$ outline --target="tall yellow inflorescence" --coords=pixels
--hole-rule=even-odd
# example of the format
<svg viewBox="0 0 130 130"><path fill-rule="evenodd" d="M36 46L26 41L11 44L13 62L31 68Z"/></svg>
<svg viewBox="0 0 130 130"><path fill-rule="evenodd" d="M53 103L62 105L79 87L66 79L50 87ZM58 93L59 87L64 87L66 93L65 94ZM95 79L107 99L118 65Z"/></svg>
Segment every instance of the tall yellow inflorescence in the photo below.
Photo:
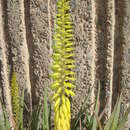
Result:
<svg viewBox="0 0 130 130"><path fill-rule="evenodd" d="M12 108L13 113L15 122L17 127L18 127L19 121L20 106L19 90L19 87L17 81L17 77L15 72L13 72L11 80L11 94Z"/></svg>
<svg viewBox="0 0 130 130"><path fill-rule="evenodd" d="M72 90L75 86L75 71L74 73L75 63L74 57L75 53L74 52L75 48L73 42L73 28L71 19L70 6L70 0L57 0L57 11L55 25L55 31L53 39L54 39L54 42L52 46L53 50L52 58L53 60L52 65L52 69L53 73L51 75L53 82L51 86L51 87L54 91L53 99L54 101L54 115L55 113L54 122L54 130L70 130L70 121L71 117L70 106L70 97L73 96L74 96L74 92Z"/></svg>

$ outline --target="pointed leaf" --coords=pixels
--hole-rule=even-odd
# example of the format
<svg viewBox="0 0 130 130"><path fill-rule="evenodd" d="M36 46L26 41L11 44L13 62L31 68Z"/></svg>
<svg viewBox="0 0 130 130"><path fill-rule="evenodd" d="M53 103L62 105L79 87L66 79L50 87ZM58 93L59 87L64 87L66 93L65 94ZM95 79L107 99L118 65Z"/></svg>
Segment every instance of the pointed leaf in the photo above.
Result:
<svg viewBox="0 0 130 130"><path fill-rule="evenodd" d="M86 106L88 103L91 95L92 89L91 90L89 89L88 95L86 97L83 104L80 109L77 115L72 123L72 130L73 130L77 129L77 125L81 117L85 111Z"/></svg>
<svg viewBox="0 0 130 130"><path fill-rule="evenodd" d="M125 113L119 122L119 124L117 128L117 130L122 130L125 125L126 121L128 120L128 116L130 113L130 106L126 111Z"/></svg>
<svg viewBox="0 0 130 130"><path fill-rule="evenodd" d="M120 98L118 98L118 99L115 106L113 111L111 115L104 128L104 130L111 130L111 127L113 123L115 115L117 112L117 110L119 106L120 102Z"/></svg>
<svg viewBox="0 0 130 130"><path fill-rule="evenodd" d="M49 113L47 99L47 91L45 89L44 101L44 105L43 108L44 106L43 111L43 130L49 130L49 121L48 123L49 119Z"/></svg>
<svg viewBox="0 0 130 130"><path fill-rule="evenodd" d="M21 98L20 103L20 110L19 123L19 130L23 130L23 118L24 104L24 89L23 89Z"/></svg>
<svg viewBox="0 0 130 130"><path fill-rule="evenodd" d="M116 130L118 124L119 114L120 116L120 111L121 99L121 95L118 102L117 108L115 112L114 117L111 128L111 130Z"/></svg>
<svg viewBox="0 0 130 130"><path fill-rule="evenodd" d="M98 82L98 92L95 106L95 110L94 111L97 116L99 112L99 103L100 89L100 82ZM97 123L96 117L94 115L93 122L92 130L96 130L98 126Z"/></svg>

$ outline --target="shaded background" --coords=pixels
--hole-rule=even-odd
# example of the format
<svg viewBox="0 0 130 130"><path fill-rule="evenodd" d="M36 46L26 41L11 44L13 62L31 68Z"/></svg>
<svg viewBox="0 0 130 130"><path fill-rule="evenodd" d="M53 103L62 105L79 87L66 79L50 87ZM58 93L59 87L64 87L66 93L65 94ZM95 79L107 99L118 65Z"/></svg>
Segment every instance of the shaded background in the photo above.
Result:
<svg viewBox="0 0 130 130"><path fill-rule="evenodd" d="M97 89L96 82L98 78L101 82L101 110L108 101L108 108L106 112L105 118L109 117L121 88L123 89L123 96L122 113L130 104L130 0L71 0L71 8L72 18L74 25L75 41L74 43L76 47L76 76L77 78L75 91L76 95L72 102L72 111L74 116L81 105L88 91L88 88L94 86L94 90L92 94L91 101L94 102ZM17 73L18 81L21 91L23 87L26 88L25 101L30 109L38 104L39 99L43 97L45 88L47 88L50 94L52 93L49 87L51 81L49 78L52 51L51 46L53 43L52 39L54 23L55 23L54 19L56 11L56 0L0 0L0 94L11 114L10 81L11 75L14 70Z"/></svg>

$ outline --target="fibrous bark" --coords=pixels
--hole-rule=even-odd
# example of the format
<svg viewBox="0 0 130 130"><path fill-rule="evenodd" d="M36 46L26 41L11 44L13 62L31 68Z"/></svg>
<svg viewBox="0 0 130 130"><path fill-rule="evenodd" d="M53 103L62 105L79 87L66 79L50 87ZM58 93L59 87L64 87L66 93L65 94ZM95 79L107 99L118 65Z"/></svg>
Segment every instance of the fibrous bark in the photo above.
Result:
<svg viewBox="0 0 130 130"><path fill-rule="evenodd" d="M94 102L97 90L95 83L98 78L101 82L101 96L100 94L101 109L103 109L108 100L108 110L107 108L105 119L109 117L117 98L123 88L123 101L122 110L124 111L130 104L130 41L130 0L124 0L71 0L71 12L74 25L75 42L76 52L76 78L77 78L75 91L76 95L72 100L73 116L76 114L84 99L88 92L88 88L93 88L91 102ZM56 7L56 0L0 0L0 70L0 97L6 97L3 95L9 95L4 99L11 113L10 98L10 80L12 72L15 71L18 77L18 82L20 89L25 88L26 90L25 99L31 111L32 104L34 106L38 104L39 99L43 99L44 89L48 88L49 93L51 93L49 86L51 81L49 77L51 63L52 45L53 44L52 37L54 30Z"/></svg>

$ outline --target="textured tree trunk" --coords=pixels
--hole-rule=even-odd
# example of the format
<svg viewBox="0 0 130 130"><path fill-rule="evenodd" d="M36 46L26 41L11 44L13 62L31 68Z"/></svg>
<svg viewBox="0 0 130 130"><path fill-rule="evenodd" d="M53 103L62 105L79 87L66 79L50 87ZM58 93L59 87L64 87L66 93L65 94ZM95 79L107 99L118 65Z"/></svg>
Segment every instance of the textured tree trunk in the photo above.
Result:
<svg viewBox="0 0 130 130"><path fill-rule="evenodd" d="M6 107L8 110L9 119L11 123L11 126L13 126L12 117L12 110L11 103L10 88L9 84L8 71L8 67L6 53L7 49L6 51L6 43L5 36L4 25L3 21L4 21L2 17L3 13L3 10L2 3L0 0L0 78L1 76L0 85L0 96L5 103L6 105ZM0 109L2 109L1 103L0 105Z"/></svg>
<svg viewBox="0 0 130 130"><path fill-rule="evenodd" d="M130 104L130 0L71 0L71 7L72 19L74 24L74 28L76 52L76 78L77 78L75 91L76 95L72 101L72 113L73 117L77 112L88 92L88 88L93 88L91 99L92 104L95 100L97 90L96 81L101 80L101 91L100 100L101 108L102 110L107 102L108 106L104 119L107 119L110 115L117 98L122 88L123 94L123 101L122 110L124 111ZM26 91L25 96L25 100L30 111L31 111L34 106L38 104L39 100L43 98L45 88L51 93L49 86L51 82L49 75L51 71L51 60L52 49L51 47L53 43L52 37L55 20L54 21L56 10L56 0L0 0L0 95L6 104L10 114L10 118L11 120L12 107L11 109L10 83L11 75L14 70L17 74L18 82L20 89L25 88Z"/></svg>
<svg viewBox="0 0 130 130"><path fill-rule="evenodd" d="M106 48L106 54L105 61L106 59L105 68L106 66L105 73L105 82L103 86L101 87L104 87L105 93L104 99L106 100L108 104L107 109L106 116L109 117L111 113L112 107L111 109L112 103L112 96L113 90L112 92L113 84L113 69L114 53L114 44L115 28L115 1L113 0L107 0L106 3L106 11L105 28L106 36L104 42L104 43L106 47L105 50Z"/></svg>

